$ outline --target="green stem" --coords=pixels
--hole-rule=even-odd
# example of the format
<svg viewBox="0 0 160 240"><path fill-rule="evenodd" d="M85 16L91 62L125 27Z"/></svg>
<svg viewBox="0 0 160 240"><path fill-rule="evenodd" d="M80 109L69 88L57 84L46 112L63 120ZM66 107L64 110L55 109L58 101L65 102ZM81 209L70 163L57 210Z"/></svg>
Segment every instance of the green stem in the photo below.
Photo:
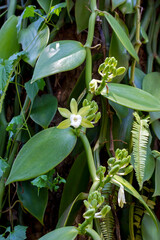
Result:
<svg viewBox="0 0 160 240"><path fill-rule="evenodd" d="M7 18L7 19L11 16L15 14L16 7L17 3L17 0L10 0L8 9Z"/></svg>
<svg viewBox="0 0 160 240"><path fill-rule="evenodd" d="M17 136L16 140L14 144L13 149L8 160L9 167L7 168L2 177L0 183L0 217L1 217L3 205L3 198L5 190L5 184L6 180L8 177L14 161L18 148L21 135L20 132ZM24 116L26 115L30 101L29 97L27 96L21 112L21 115ZM18 130L20 127L22 126L18 126Z"/></svg>
<svg viewBox="0 0 160 240"><path fill-rule="evenodd" d="M141 0L137 0L136 9L136 39L135 50L137 54L138 54L140 46L141 46L140 35L140 20L141 16L140 7ZM130 84L134 86L134 75L136 63L136 60L134 59L131 66L131 73Z"/></svg>
<svg viewBox="0 0 160 240"><path fill-rule="evenodd" d="M135 239L134 234L134 224L133 220L134 212L134 206L135 205L131 204L129 210L129 225L130 239L133 240Z"/></svg>
<svg viewBox="0 0 160 240"><path fill-rule="evenodd" d="M97 175L96 174L96 170L93 157L92 152L89 141L88 140L85 134L84 133L80 133L80 138L82 142L86 153L88 164L90 174L93 181L93 182L98 181Z"/></svg>

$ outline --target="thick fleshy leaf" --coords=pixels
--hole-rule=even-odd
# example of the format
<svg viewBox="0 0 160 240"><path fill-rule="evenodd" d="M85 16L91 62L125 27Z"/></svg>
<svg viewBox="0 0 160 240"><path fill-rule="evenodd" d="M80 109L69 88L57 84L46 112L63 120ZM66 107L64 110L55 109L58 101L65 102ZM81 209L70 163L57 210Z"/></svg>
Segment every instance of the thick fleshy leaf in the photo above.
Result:
<svg viewBox="0 0 160 240"><path fill-rule="evenodd" d="M91 14L89 10L89 0L76 0L75 7L75 15L77 28L77 32L79 33L84 30L88 27L88 23L90 15Z"/></svg>
<svg viewBox="0 0 160 240"><path fill-rule="evenodd" d="M136 87L142 89L142 86L143 80L146 74L144 72L137 68L135 68L134 75L134 83ZM131 67L130 67L128 72L129 74L129 79L131 76Z"/></svg>
<svg viewBox="0 0 160 240"><path fill-rule="evenodd" d="M125 2L127 0L112 0L112 10L113 12L115 8L116 8Z"/></svg>
<svg viewBox="0 0 160 240"><path fill-rule="evenodd" d="M39 239L40 240L64 240L62 239L67 240L75 240L75 239L78 234L78 230L74 227L70 226L71 227L66 227L60 228L48 233Z"/></svg>
<svg viewBox="0 0 160 240"><path fill-rule="evenodd" d="M4 59L8 59L10 56L19 51L20 46L18 42L17 33L17 31L16 26L18 22L18 18L17 17L13 15L4 23L0 31L0 58Z"/></svg>
<svg viewBox="0 0 160 240"><path fill-rule="evenodd" d="M48 200L48 190L45 188L43 188L38 191L38 188L34 186L28 181L25 181L18 185L18 187L17 192L19 200L22 202L24 208L33 216L39 220L42 225L43 223L43 219Z"/></svg>
<svg viewBox="0 0 160 240"><path fill-rule="evenodd" d="M157 221L154 214L153 213L146 203L143 199L142 197L135 189L130 183L123 178L119 176L115 175L114 176L113 178L118 182L124 186L125 190L139 200L143 205L146 209L148 213L149 213L153 220L156 226L158 226Z"/></svg>
<svg viewBox="0 0 160 240"><path fill-rule="evenodd" d="M61 41L52 43L45 48L42 52L36 64L35 68L31 82L33 82L41 78L49 76L57 73L71 70L77 67L82 64L82 63L85 59L86 55L86 51L82 44L80 42L69 40L63 40L65 41Z"/></svg>
<svg viewBox="0 0 160 240"><path fill-rule="evenodd" d="M49 171L60 163L64 158L68 156L74 147L76 143L76 137L72 129L69 128L64 130L59 129L55 128L50 128L40 132L30 139L23 147L18 154L16 159L13 165L9 176L6 184L17 181L22 181L34 178L40 175L44 174Z"/></svg>
<svg viewBox="0 0 160 240"><path fill-rule="evenodd" d="M149 93L137 88L126 85L125 84L109 83L108 86L109 90L108 94L105 87L101 93L102 95L103 96L114 102L115 102L123 106L137 110L145 111L150 112L156 111L160 111L160 101L150 94Z"/></svg>
<svg viewBox="0 0 160 240"><path fill-rule="evenodd" d="M76 198L80 193L86 191L89 179L89 171L88 169L86 156L85 152L82 152L77 158L74 163L67 178L64 188L61 200L59 212L59 215L60 217L67 208ZM78 169L78 173L77 171ZM74 181L74 185L73 183Z"/></svg>
<svg viewBox="0 0 160 240"><path fill-rule="evenodd" d="M160 141L160 124L159 120L155 120L155 121L151 123L151 125L155 134Z"/></svg>
<svg viewBox="0 0 160 240"><path fill-rule="evenodd" d="M55 114L57 110L57 107L58 103L56 97L50 94L45 94L41 96L36 96L36 98L34 100L32 108L30 118L31 116L31 119L44 128L47 128L49 125Z"/></svg>
<svg viewBox="0 0 160 240"><path fill-rule="evenodd" d="M48 26L46 26L41 30L39 30L39 29L41 22L41 18L40 21L38 19L37 21L30 24L26 29L22 29L20 32L19 37L19 43L23 44L22 45L22 49L25 51L25 55L23 56L23 60L28 63L33 67L38 57L43 50L46 46L49 39L49 30Z"/></svg>
<svg viewBox="0 0 160 240"><path fill-rule="evenodd" d="M155 240L159 240L160 236L160 223L157 218L158 227L155 225L153 220L150 215L149 215L145 213L143 218L142 221L142 228L141 226L142 232L142 236L143 240L149 240L153 239Z"/></svg>
<svg viewBox="0 0 160 240"><path fill-rule="evenodd" d="M155 190L153 196L155 197L156 196L160 196L160 183L159 185L160 181L160 173L159 175L160 171L160 154L157 150L157 153L154 157L156 158L156 162L155 173Z"/></svg>
<svg viewBox="0 0 160 240"><path fill-rule="evenodd" d="M135 50L133 46L128 37L118 22L112 15L107 12L106 11L105 16L108 22L111 26L117 36L123 45L130 54L138 61L139 59Z"/></svg>

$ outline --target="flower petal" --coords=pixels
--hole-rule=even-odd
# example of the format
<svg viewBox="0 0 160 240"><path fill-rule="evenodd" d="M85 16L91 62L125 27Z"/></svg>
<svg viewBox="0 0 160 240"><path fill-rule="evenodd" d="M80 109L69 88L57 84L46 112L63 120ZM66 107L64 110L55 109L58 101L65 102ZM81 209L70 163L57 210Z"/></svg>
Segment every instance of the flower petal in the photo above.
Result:
<svg viewBox="0 0 160 240"><path fill-rule="evenodd" d="M84 118L82 118L81 125L82 126L86 128L93 128L94 126L91 122Z"/></svg>
<svg viewBox="0 0 160 240"><path fill-rule="evenodd" d="M57 126L57 128L62 129L68 128L69 127L71 122L70 123L70 119L67 119L63 121Z"/></svg>
<svg viewBox="0 0 160 240"><path fill-rule="evenodd" d="M90 110L90 106L86 106L79 109L81 110L77 111L79 112L77 113L83 117L87 116L87 114L88 114Z"/></svg>
<svg viewBox="0 0 160 240"><path fill-rule="evenodd" d="M73 98L72 98L70 103L70 107L71 111L73 114L77 114L78 104L77 106L77 101Z"/></svg>
<svg viewBox="0 0 160 240"><path fill-rule="evenodd" d="M59 113L65 118L70 118L71 113L68 109L64 108L58 108Z"/></svg>

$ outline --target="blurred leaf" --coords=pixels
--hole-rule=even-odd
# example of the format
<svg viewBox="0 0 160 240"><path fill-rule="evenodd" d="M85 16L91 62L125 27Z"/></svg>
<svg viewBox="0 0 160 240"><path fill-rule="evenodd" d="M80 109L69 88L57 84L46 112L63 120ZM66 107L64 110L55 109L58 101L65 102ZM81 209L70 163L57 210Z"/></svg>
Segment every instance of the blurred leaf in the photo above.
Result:
<svg viewBox="0 0 160 240"><path fill-rule="evenodd" d="M86 154L83 151L77 158L74 163L67 178L64 188L60 204L59 213L59 215L60 217L67 208L75 199L78 195L80 193L84 191L86 191L89 179L89 172L87 164ZM74 186L73 184L74 181Z"/></svg>
<svg viewBox="0 0 160 240"><path fill-rule="evenodd" d="M80 207L82 200L88 199L87 198L88 194L84 193L79 193L77 197L74 200L65 210L59 219L57 224L56 228L58 228L72 224L73 224L74 219L76 215L80 208ZM81 202L79 202L80 200Z"/></svg>
<svg viewBox="0 0 160 240"><path fill-rule="evenodd" d="M31 138L23 147L18 154L12 168L6 184L16 181L23 181L34 178L49 171L59 164L65 158L70 154L76 143L76 137L72 129L70 128L63 130L55 128L50 128L40 132Z"/></svg>
<svg viewBox="0 0 160 240"><path fill-rule="evenodd" d="M143 44L148 43L149 39L146 32L142 26L141 27L140 29L141 35L144 40L142 40L142 42Z"/></svg>
<svg viewBox="0 0 160 240"><path fill-rule="evenodd" d="M60 228L48 233L39 239L40 240L63 240L61 239L68 240L75 240L76 236L78 235L78 231L75 227L71 226L70 227L66 227Z"/></svg>
<svg viewBox="0 0 160 240"><path fill-rule="evenodd" d="M110 57L114 56L118 62L117 67L125 67L127 71L128 68L129 56L128 56L126 48L123 45L117 36L115 32L113 32L112 35L109 51L109 55ZM128 35L128 30L126 26L122 20L116 14L116 19L119 23L127 35ZM125 73L120 76L113 78L112 82L120 82L124 77L127 72L126 70Z"/></svg>
<svg viewBox="0 0 160 240"><path fill-rule="evenodd" d="M160 141L160 121L159 120L155 120L155 121L151 123L151 125L155 134ZM157 114L156 116L158 116Z"/></svg>
<svg viewBox="0 0 160 240"><path fill-rule="evenodd" d="M115 111L120 121L121 123L122 121L128 114L129 109L116 103L109 100L109 103Z"/></svg>
<svg viewBox="0 0 160 240"><path fill-rule="evenodd" d="M43 8L45 12L48 13L50 9L50 7L55 5L59 3L61 1L59 0L52 0L54 1L49 0L45 1L47 0L37 0L39 4L42 8L42 10ZM52 2L52 6L51 4Z"/></svg>
<svg viewBox="0 0 160 240"><path fill-rule="evenodd" d="M155 190L153 195L154 197L156 196L160 196L160 183L159 185L160 181L160 173L159 175L160 171L160 152L159 152L155 150L151 152L153 153L153 155L156 160L155 173Z"/></svg>
<svg viewBox="0 0 160 240"><path fill-rule="evenodd" d="M53 13L57 15L58 17L60 13L62 8L65 8L67 6L66 2L62 2L64 3L60 3L52 7L51 8L51 12L49 13L53 14Z"/></svg>
<svg viewBox="0 0 160 240"><path fill-rule="evenodd" d="M126 1L127 0L112 0L112 11L116 10L114 9L118 7Z"/></svg>
<svg viewBox="0 0 160 240"><path fill-rule="evenodd" d="M89 0L76 0L75 7L75 15L77 28L77 32L79 33L87 28L88 28L88 23L90 15L91 14L89 10L90 6L89 4Z"/></svg>
<svg viewBox="0 0 160 240"><path fill-rule="evenodd" d="M124 14L130 14L135 12L134 6L135 8L134 3L134 1L132 0L126 0L125 3L124 3L120 6L119 7L120 11Z"/></svg>
<svg viewBox="0 0 160 240"><path fill-rule="evenodd" d="M113 177L116 181L120 183L124 186L125 190L126 191L132 195L139 200L146 209L148 213L149 213L153 220L155 224L155 226L158 226L157 220L155 216L151 210L143 199L142 197L135 189L130 183L123 178L119 176L115 175L113 176L115 177Z"/></svg>
<svg viewBox="0 0 160 240"><path fill-rule="evenodd" d="M86 232L88 236L89 234L90 238L91 236L93 240L101 240L102 239L98 233L93 229L88 227L87 229L86 227Z"/></svg>
<svg viewBox="0 0 160 240"><path fill-rule="evenodd" d="M111 83L108 84L109 91L108 94L105 87L101 93L101 95L107 98L112 101L117 103L123 106L137 110L148 111L148 112L153 111L160 111L160 99L159 101L153 96L147 92L144 91L140 89L123 84Z"/></svg>
<svg viewBox="0 0 160 240"><path fill-rule="evenodd" d="M155 168L155 162L154 158L152 154L151 148L148 146L147 148L147 152L146 159L145 168L143 182L147 181L151 178Z"/></svg>
<svg viewBox="0 0 160 240"><path fill-rule="evenodd" d="M17 129L18 126L23 124L23 119L22 115L18 115L18 116L13 117L11 121L9 122L7 127L6 130L7 131L9 132L9 138L10 138L16 133Z"/></svg>
<svg viewBox="0 0 160 240"><path fill-rule="evenodd" d="M142 232L142 236L143 240L149 240L153 239L155 240L159 240L160 232L160 224L158 220L159 219L155 219L157 220L158 228L155 224L153 220L150 215L149 215L145 213L143 218L142 221L142 228L141 226Z"/></svg>
<svg viewBox="0 0 160 240"><path fill-rule="evenodd" d="M131 42L126 34L118 22L112 15L107 12L105 12L104 15L108 22L111 26L117 36L123 45L126 49L131 55L132 56L138 61L139 61L139 59L135 50Z"/></svg>
<svg viewBox="0 0 160 240"><path fill-rule="evenodd" d="M0 178L1 178L6 169L9 167L8 163L3 159L0 157Z"/></svg>
<svg viewBox="0 0 160 240"><path fill-rule="evenodd" d="M23 56L23 60L28 63L33 67L38 57L43 50L46 46L48 42L49 38L49 30L48 26L45 26L43 29L39 30L40 24L41 26L42 20L40 19L30 24L26 29L22 29L19 34L19 43L23 44L22 45L22 49L25 51L25 55Z"/></svg>
<svg viewBox="0 0 160 240"><path fill-rule="evenodd" d="M74 5L74 2L71 0L65 0L67 5L67 9L68 15L72 23L72 19L70 13L70 12Z"/></svg>
<svg viewBox="0 0 160 240"><path fill-rule="evenodd" d="M46 189L40 189L38 193L38 191L37 187L33 186L29 181L23 181L25 182L21 182L18 186L17 192L19 200L22 202L24 208L42 224L43 224L43 220L46 207L47 207L48 197L48 190Z"/></svg>
<svg viewBox="0 0 160 240"><path fill-rule="evenodd" d="M9 60L9 59L2 61L4 60L0 59L0 97L3 93L3 92L5 89L8 82L8 79L12 77L10 75L12 74L13 68L13 60Z"/></svg>
<svg viewBox="0 0 160 240"><path fill-rule="evenodd" d="M154 96L154 98L155 96L158 102L160 99L160 73L158 72L151 72L153 73L149 73L144 77L143 84L143 90L147 91L148 92ZM152 113L150 114L151 120L151 122L156 121L154 120L159 119L160 115L160 112L156 113ZM157 129L155 128L154 128L155 130ZM156 123L155 124L156 126Z"/></svg>
<svg viewBox="0 0 160 240"><path fill-rule="evenodd" d="M18 225L16 227L15 225L13 232L10 232L9 236L5 239L7 240L25 240L26 238L26 231L27 227L26 226L22 226ZM8 232L10 231L6 231L6 233Z"/></svg>
<svg viewBox="0 0 160 240"><path fill-rule="evenodd" d="M35 12L34 12L36 7L32 5L26 7L24 12L23 15L23 19L26 18L30 17L34 17Z"/></svg>
<svg viewBox="0 0 160 240"><path fill-rule="evenodd" d="M71 70L77 67L82 64L82 63L85 59L86 55L86 51L82 44L80 42L69 40L65 40L63 41L55 42L49 45L44 49L39 58L36 64L31 82L34 82L39 79L57 73Z"/></svg>
<svg viewBox="0 0 160 240"><path fill-rule="evenodd" d="M12 15L3 25L0 31L0 58L4 59L8 59L10 56L19 51L20 47L19 43L18 42L17 31L16 26L18 22L18 18L16 16Z"/></svg>
<svg viewBox="0 0 160 240"><path fill-rule="evenodd" d="M33 102L31 113L30 115L31 119L44 128L47 128L50 123L55 115L55 114L57 110L57 105L58 105L56 97L52 96L54 95L46 94L45 94L40 97L38 96L37 95Z"/></svg>
<svg viewBox="0 0 160 240"><path fill-rule="evenodd" d="M32 103L39 90L43 90L45 85L45 81L42 79L40 79L35 82L31 84L31 81L29 81L26 83L25 84L25 89L27 93L27 94L29 97Z"/></svg>
<svg viewBox="0 0 160 240"><path fill-rule="evenodd" d="M146 74L144 72L137 68L135 68L134 77L134 82L137 88L143 89L142 88L142 86L143 80ZM128 71L129 75L129 78L131 78L131 66L129 69L129 73Z"/></svg>

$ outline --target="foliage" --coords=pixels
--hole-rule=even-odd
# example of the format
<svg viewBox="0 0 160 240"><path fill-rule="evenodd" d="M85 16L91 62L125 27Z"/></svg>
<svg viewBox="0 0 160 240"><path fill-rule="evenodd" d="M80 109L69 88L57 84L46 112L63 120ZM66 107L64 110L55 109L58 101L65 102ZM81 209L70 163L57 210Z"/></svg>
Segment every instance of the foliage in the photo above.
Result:
<svg viewBox="0 0 160 240"><path fill-rule="evenodd" d="M26 239L26 226L17 225L25 222L25 210L44 226L43 235L38 236L40 240L59 239L71 240L84 235L95 240L144 239L158 238L160 225L158 212L153 208L158 206L160 191L159 182L160 158L159 145L160 133L159 128L160 108L159 81L160 59L157 41L160 27L160 18L158 14L159 1L128 1L64 0L54 0L20 1L7 1L8 13L4 11L1 15L0 46L0 196L0 216L4 226L0 226L0 239ZM62 195L54 216L50 210L52 203L57 195ZM56 226L47 226L47 219L53 217ZM72 33L75 26L78 34L68 35L68 27ZM66 162L69 167L65 168Z"/></svg>

